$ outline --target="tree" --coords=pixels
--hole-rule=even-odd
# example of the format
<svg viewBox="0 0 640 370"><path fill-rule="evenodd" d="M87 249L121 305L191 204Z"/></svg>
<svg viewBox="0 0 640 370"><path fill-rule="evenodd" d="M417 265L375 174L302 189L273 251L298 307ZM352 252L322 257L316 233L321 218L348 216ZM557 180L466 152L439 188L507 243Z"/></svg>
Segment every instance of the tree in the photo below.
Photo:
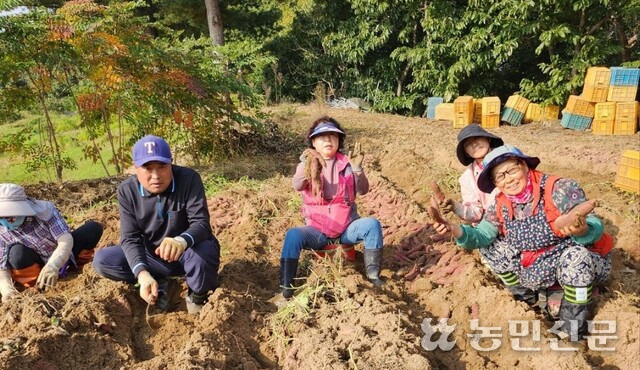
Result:
<svg viewBox="0 0 640 370"><path fill-rule="evenodd" d="M32 169L37 170L50 165L54 167L57 180L62 181L64 168L75 168L75 163L71 158L62 156L62 150L50 112L47 101L50 94L59 77L64 65L75 63L77 55L61 41L52 36L49 25L56 23L57 17L46 10L41 8L35 8L24 14L19 14L0 17L0 82L0 86L4 86L3 93L12 94L22 99L32 99L42 110L45 120L47 150L42 145L37 147L25 148L25 152L31 153Z"/></svg>
<svg viewBox="0 0 640 370"><path fill-rule="evenodd" d="M205 3L207 15L207 21L210 37L213 45L224 45L224 39L222 17L221 9L219 0L205 0Z"/></svg>

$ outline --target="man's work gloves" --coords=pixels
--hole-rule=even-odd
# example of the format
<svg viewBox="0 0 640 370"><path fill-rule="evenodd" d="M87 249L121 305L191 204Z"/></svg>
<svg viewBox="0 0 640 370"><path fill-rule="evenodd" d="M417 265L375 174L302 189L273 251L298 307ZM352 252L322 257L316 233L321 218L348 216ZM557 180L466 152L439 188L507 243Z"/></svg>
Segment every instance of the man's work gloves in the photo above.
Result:
<svg viewBox="0 0 640 370"><path fill-rule="evenodd" d="M183 238L178 236L174 238L169 237L165 237L162 241L159 247L156 248L155 253L159 256L164 260L168 262L173 262L177 261L185 250L187 246L187 242Z"/></svg>

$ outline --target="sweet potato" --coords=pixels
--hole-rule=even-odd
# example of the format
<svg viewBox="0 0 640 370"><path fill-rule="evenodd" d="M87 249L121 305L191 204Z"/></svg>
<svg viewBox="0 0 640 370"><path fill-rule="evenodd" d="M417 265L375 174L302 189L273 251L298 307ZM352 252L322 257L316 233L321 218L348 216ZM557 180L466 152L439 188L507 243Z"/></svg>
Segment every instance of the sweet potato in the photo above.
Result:
<svg viewBox="0 0 640 370"><path fill-rule="evenodd" d="M432 206L428 206L427 209L429 215L433 220L433 221L437 222L441 224L447 224L447 222L440 214L438 209Z"/></svg>
<svg viewBox="0 0 640 370"><path fill-rule="evenodd" d="M566 227L571 226L577 227L581 226L584 217L589 213L593 211L597 204L597 200L592 199L575 206L568 213L564 215L559 216L555 221L555 227L560 230Z"/></svg>
<svg viewBox="0 0 640 370"><path fill-rule="evenodd" d="M479 319L479 308L478 303L474 302L471 306L470 308L471 314L471 318L474 319Z"/></svg>
<svg viewBox="0 0 640 370"><path fill-rule="evenodd" d="M463 272L469 267L469 265L468 263L464 263L456 267L456 268L452 273L452 274L450 275L455 276L462 273Z"/></svg>
<svg viewBox="0 0 640 370"><path fill-rule="evenodd" d="M439 268L435 265L430 265L432 266L428 266L428 268L423 272L426 273L428 275L434 274L438 269Z"/></svg>
<svg viewBox="0 0 640 370"><path fill-rule="evenodd" d="M404 278L406 280L411 281L415 279L418 275L420 270L419 271L419 266L416 264L414 264L414 265L410 272L405 275Z"/></svg>
<svg viewBox="0 0 640 370"><path fill-rule="evenodd" d="M446 196L442 191L438 185L435 181L432 181L430 185L431 185L431 189L433 193L435 198L438 202L438 203L443 202L446 198Z"/></svg>
<svg viewBox="0 0 640 370"><path fill-rule="evenodd" d="M424 246L418 242L413 242L409 244L412 247L407 251L407 255L414 252L419 251L424 249Z"/></svg>
<svg viewBox="0 0 640 370"><path fill-rule="evenodd" d="M464 265L464 263L458 262L456 263L451 263L447 266L445 267L441 267L444 271L445 274L453 274L459 266Z"/></svg>
<svg viewBox="0 0 640 370"><path fill-rule="evenodd" d="M439 242L447 240L451 237L450 236L447 232L447 234L434 234L428 237L434 242Z"/></svg>
<svg viewBox="0 0 640 370"><path fill-rule="evenodd" d="M450 260L457 252L457 250L453 249L452 249L448 251L438 260L437 265L438 266L443 266L448 264Z"/></svg>
<svg viewBox="0 0 640 370"><path fill-rule="evenodd" d="M400 261L401 261L412 263L413 261L411 259L407 258L407 256L403 254L397 252L392 256L395 258Z"/></svg>

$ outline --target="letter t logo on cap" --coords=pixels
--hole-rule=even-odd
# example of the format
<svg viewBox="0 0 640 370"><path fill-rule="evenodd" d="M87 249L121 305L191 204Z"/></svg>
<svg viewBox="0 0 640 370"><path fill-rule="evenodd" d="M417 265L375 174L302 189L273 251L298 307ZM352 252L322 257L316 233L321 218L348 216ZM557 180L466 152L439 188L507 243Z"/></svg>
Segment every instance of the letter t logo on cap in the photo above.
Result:
<svg viewBox="0 0 640 370"><path fill-rule="evenodd" d="M144 145L147 149L147 153L149 154L153 154L153 150L155 146L155 143L153 142L145 142Z"/></svg>

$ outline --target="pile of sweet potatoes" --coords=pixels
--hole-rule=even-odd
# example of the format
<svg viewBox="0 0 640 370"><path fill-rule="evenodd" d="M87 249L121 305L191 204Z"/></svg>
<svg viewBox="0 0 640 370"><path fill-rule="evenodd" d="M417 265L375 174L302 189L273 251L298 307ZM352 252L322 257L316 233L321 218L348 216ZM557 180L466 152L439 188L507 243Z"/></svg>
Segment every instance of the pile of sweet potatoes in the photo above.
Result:
<svg viewBox="0 0 640 370"><path fill-rule="evenodd" d="M439 284L450 284L473 263L472 255L450 243L450 235L438 235L432 227L430 219L427 214L410 201L407 197L390 188L386 183L373 180L370 193L360 199L359 204L364 211L381 222L385 246L394 248L392 257L400 268L398 272L404 279L410 281L421 275L426 276L433 282Z"/></svg>
<svg viewBox="0 0 640 370"><path fill-rule="evenodd" d="M406 240L407 241L396 246L393 257L402 268L397 272L410 281L421 275L427 276L433 282L439 284L450 284L473 263L473 257L465 251L447 242L450 237L434 234L428 235L432 228L426 228L424 231Z"/></svg>

